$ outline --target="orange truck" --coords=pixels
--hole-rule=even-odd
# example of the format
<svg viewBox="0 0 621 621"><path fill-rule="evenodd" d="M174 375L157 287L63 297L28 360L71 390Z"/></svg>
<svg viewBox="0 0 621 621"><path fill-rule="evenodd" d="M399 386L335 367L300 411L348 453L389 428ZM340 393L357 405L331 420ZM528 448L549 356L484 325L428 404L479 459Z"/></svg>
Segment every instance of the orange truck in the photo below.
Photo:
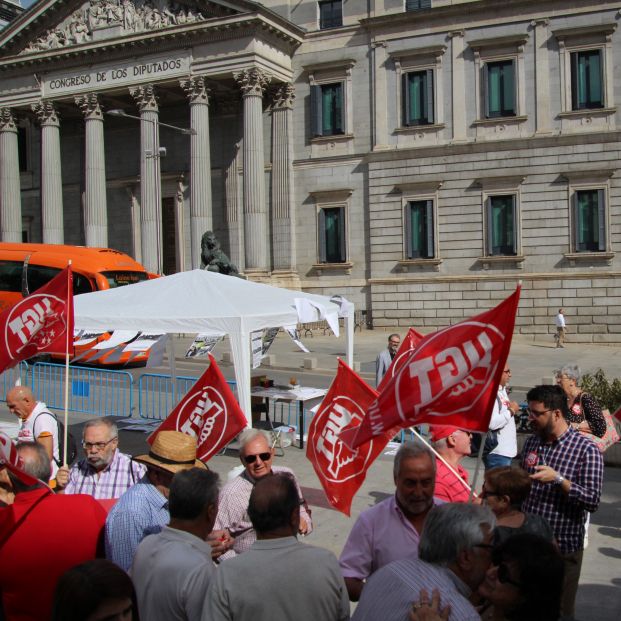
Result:
<svg viewBox="0 0 621 621"><path fill-rule="evenodd" d="M65 245L26 243L10 243L0 242L0 312L7 308L44 285L66 267L70 259L74 276L74 295L124 286L157 277L157 275L147 272L143 266L124 253L108 248L94 248ZM90 351L95 344L110 339L112 333L107 332L100 334L85 335L75 333L75 358L90 364L123 364L131 360L132 364L146 362L149 353L147 349L138 353L134 352L119 356L117 351L109 362L110 352L104 348Z"/></svg>

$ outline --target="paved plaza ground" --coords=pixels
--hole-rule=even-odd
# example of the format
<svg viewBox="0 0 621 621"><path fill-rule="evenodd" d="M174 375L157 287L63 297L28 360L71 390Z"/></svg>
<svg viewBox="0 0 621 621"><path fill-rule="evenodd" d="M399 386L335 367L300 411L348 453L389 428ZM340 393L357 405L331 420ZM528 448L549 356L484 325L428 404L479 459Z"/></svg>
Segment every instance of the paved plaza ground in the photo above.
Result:
<svg viewBox="0 0 621 621"><path fill-rule="evenodd" d="M621 468L607 467L605 471L604 489L599 511L592 516L589 543L585 555L577 602L576 618L582 621L617 621L621 607ZM284 457L277 457L275 462L294 468L313 511L315 530L308 538L308 543L326 547L338 555L354 521L361 511L375 504L393 492L392 471L392 455L382 455L370 468L367 479L354 499L350 518L330 508L326 501L317 478L304 452L295 447L287 447ZM510 358L516 397L521 398L526 389L546 378L551 379L554 369L567 363L578 362L586 372L602 367L610 376L617 376L621 367L621 348L567 343L566 349L555 349L551 336L548 342L514 341ZM274 368L262 367L258 372L275 378L291 376L294 372L303 384L322 387L328 387L335 369L337 357L345 357L345 341L343 335L338 339L318 333L303 340L312 351L308 354L299 352L286 335L280 334L269 353L273 355ZM372 383L375 355L386 343L388 331L356 331L355 361L359 363L363 377ZM177 367L184 374L200 374L204 365L201 361L186 362L181 358L190 339L176 337ZM120 440L121 450L135 454L145 450L145 435L139 432L123 431ZM235 451L228 451L223 455L212 459L209 465L225 479L229 470L240 463ZM0 426L14 422L5 405L0 404ZM88 416L72 415L74 435L79 438L81 424ZM302 371L304 359L315 359L317 368L312 371ZM214 351L219 361L227 350L225 341ZM233 367L222 363L222 369L227 376L232 376ZM469 459L466 464L472 475L475 460Z"/></svg>

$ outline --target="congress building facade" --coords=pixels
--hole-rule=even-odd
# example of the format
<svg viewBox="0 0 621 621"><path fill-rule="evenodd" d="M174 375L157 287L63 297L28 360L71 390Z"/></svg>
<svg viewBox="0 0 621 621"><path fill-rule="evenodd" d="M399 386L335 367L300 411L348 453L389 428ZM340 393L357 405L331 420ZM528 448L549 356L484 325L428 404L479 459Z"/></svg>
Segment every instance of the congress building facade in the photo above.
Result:
<svg viewBox="0 0 621 621"><path fill-rule="evenodd" d="M492 306L522 282L523 292L515 330L534 337L550 334L558 307L565 309L573 342L621 342L621 131L621 40L619 3L588 0L267 0L40 0L0 30L0 239L109 246L129 253L151 270L165 274L201 266L201 234L213 229L232 260L248 278L319 293L344 295L369 313L374 326L441 327Z"/></svg>

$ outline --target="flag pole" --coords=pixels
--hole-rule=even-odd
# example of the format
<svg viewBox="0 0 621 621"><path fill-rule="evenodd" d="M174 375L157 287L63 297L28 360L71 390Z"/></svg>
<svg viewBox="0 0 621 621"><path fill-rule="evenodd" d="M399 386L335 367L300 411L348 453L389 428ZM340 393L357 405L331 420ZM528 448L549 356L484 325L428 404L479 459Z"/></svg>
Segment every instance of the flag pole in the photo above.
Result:
<svg viewBox="0 0 621 621"><path fill-rule="evenodd" d="M458 481L467 489L470 494L470 498L472 499L474 483L472 489L468 484L458 473L446 459L441 456L425 438L421 435L412 427L408 429L432 451L435 456L445 464L450 471L450 472L454 474Z"/></svg>
<svg viewBox="0 0 621 621"><path fill-rule="evenodd" d="M64 466L67 466L68 422L68 409L69 387L69 336L70 318L68 317L66 329L65 365L64 407L64 426L63 451L62 462ZM68 260L67 281L67 297L72 296L71 283L71 269L72 261Z"/></svg>

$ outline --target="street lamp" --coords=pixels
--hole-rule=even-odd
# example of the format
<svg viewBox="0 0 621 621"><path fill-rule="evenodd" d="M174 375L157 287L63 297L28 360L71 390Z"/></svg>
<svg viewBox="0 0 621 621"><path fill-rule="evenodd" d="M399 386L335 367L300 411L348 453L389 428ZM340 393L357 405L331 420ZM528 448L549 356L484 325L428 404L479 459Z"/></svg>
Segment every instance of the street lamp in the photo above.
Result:
<svg viewBox="0 0 621 621"><path fill-rule="evenodd" d="M142 122L147 122L151 124L152 128L152 142L154 149L145 149L144 156L146 158L155 160L157 166L155 176L155 198L157 210L157 215L155 224L156 228L156 252L157 272L161 274L163 270L162 251L162 247L163 241L161 231L162 206L161 191L161 178L159 172L159 165L156 160L166 156L166 147L159 147L159 139L157 129L158 126L165 127L181 133L185 135L197 135L196 129L190 128L185 128L142 117L135 115L129 114L122 109L111 109L106 111L106 114L116 117L124 117L133 119Z"/></svg>

